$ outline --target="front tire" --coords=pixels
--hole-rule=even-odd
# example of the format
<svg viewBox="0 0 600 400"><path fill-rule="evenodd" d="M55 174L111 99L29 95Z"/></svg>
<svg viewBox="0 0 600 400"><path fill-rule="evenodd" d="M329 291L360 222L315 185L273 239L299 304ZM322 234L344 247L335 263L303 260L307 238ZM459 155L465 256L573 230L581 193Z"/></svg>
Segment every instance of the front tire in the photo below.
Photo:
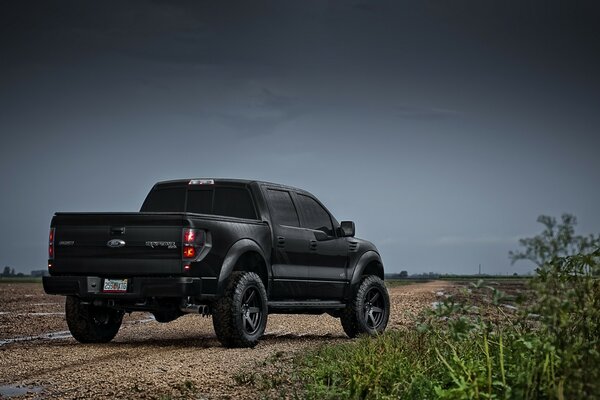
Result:
<svg viewBox="0 0 600 400"><path fill-rule="evenodd" d="M65 306L67 325L73 337L80 343L106 343L111 341L116 335L122 323L123 313L124 312L104 307L99 307L88 304L82 304L79 298L72 296L67 296Z"/></svg>
<svg viewBox="0 0 600 400"><path fill-rule="evenodd" d="M351 339L361 334L377 335L385 330L389 319L390 309L390 302L388 293L383 280L373 275L369 275L362 278L354 295L347 306L343 309L340 317L343 329Z"/></svg>
<svg viewBox="0 0 600 400"><path fill-rule="evenodd" d="M213 309L213 325L219 341L226 347L254 347L265 331L268 311L266 290L259 276L252 272L233 272L223 295L215 303Z"/></svg>

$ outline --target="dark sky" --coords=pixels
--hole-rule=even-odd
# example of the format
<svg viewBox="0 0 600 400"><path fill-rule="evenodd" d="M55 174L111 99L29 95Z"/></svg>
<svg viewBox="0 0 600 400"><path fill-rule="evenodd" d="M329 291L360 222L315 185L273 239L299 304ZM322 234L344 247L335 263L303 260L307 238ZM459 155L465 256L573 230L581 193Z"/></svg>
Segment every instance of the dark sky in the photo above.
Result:
<svg viewBox="0 0 600 400"><path fill-rule="evenodd" d="M537 215L571 212L578 216L581 233L600 232L600 23L597 1L452 0L380 1L72 1L3 1L0 10L0 184L0 263L24 272L45 267L48 225L54 211L136 211L155 180L194 177L232 177L267 180L303 187L318 196L339 220L355 219L359 236L372 240L379 247L388 271L473 273L481 262L485 273L528 272L533 267L525 262L510 266L506 253L517 246L517 238L538 233Z"/></svg>

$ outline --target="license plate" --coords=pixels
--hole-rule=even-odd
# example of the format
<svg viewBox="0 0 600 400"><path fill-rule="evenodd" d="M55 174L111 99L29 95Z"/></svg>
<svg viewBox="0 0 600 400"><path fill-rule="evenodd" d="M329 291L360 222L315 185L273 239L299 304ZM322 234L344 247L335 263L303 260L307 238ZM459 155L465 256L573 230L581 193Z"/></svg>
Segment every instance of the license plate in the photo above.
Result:
<svg viewBox="0 0 600 400"><path fill-rule="evenodd" d="M122 292L126 292L127 290L128 279L105 279L104 282L103 288L103 292L116 293Z"/></svg>

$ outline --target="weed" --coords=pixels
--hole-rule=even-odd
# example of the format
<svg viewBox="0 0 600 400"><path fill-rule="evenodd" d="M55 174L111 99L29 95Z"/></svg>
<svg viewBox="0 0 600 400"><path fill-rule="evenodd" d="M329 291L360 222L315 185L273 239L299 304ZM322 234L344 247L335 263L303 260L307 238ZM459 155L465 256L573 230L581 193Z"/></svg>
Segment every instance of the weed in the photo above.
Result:
<svg viewBox="0 0 600 400"><path fill-rule="evenodd" d="M254 385L256 382L257 375L255 372L251 371L239 371L234 374L233 377L234 380L237 385Z"/></svg>
<svg viewBox="0 0 600 400"><path fill-rule="evenodd" d="M508 295L483 281L472 282L469 288L441 302L430 312L422 316L419 325L414 330L392 331L374 338L364 337L350 343L324 346L296 358L295 362L299 372L293 387L306 387L300 397L311 399L376 399L421 398L462 399L535 399L600 398L600 283L598 279L600 251L591 254L557 258L538 269L536 277L531 280L531 296L520 293Z"/></svg>

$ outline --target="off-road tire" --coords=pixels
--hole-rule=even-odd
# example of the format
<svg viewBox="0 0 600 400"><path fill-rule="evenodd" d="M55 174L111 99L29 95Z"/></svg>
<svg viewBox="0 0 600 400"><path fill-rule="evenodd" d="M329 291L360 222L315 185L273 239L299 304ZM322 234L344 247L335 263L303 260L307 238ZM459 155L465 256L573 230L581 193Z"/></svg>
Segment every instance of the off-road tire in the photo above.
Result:
<svg viewBox="0 0 600 400"><path fill-rule="evenodd" d="M255 272L236 272L232 273L224 293L213 305L212 313L213 325L219 341L226 347L255 347L265 330L268 312L266 291L260 278Z"/></svg>
<svg viewBox="0 0 600 400"><path fill-rule="evenodd" d="M340 319L345 332L351 339L361 334L377 335L385 330L389 319L390 307L389 295L382 279L373 275L367 275L362 278L354 294L347 306L342 310Z"/></svg>
<svg viewBox="0 0 600 400"><path fill-rule="evenodd" d="M81 304L81 300L73 296L67 296L65 306L67 325L73 337L80 343L106 343L111 341L116 335L122 323L123 312L113 309L85 304Z"/></svg>

